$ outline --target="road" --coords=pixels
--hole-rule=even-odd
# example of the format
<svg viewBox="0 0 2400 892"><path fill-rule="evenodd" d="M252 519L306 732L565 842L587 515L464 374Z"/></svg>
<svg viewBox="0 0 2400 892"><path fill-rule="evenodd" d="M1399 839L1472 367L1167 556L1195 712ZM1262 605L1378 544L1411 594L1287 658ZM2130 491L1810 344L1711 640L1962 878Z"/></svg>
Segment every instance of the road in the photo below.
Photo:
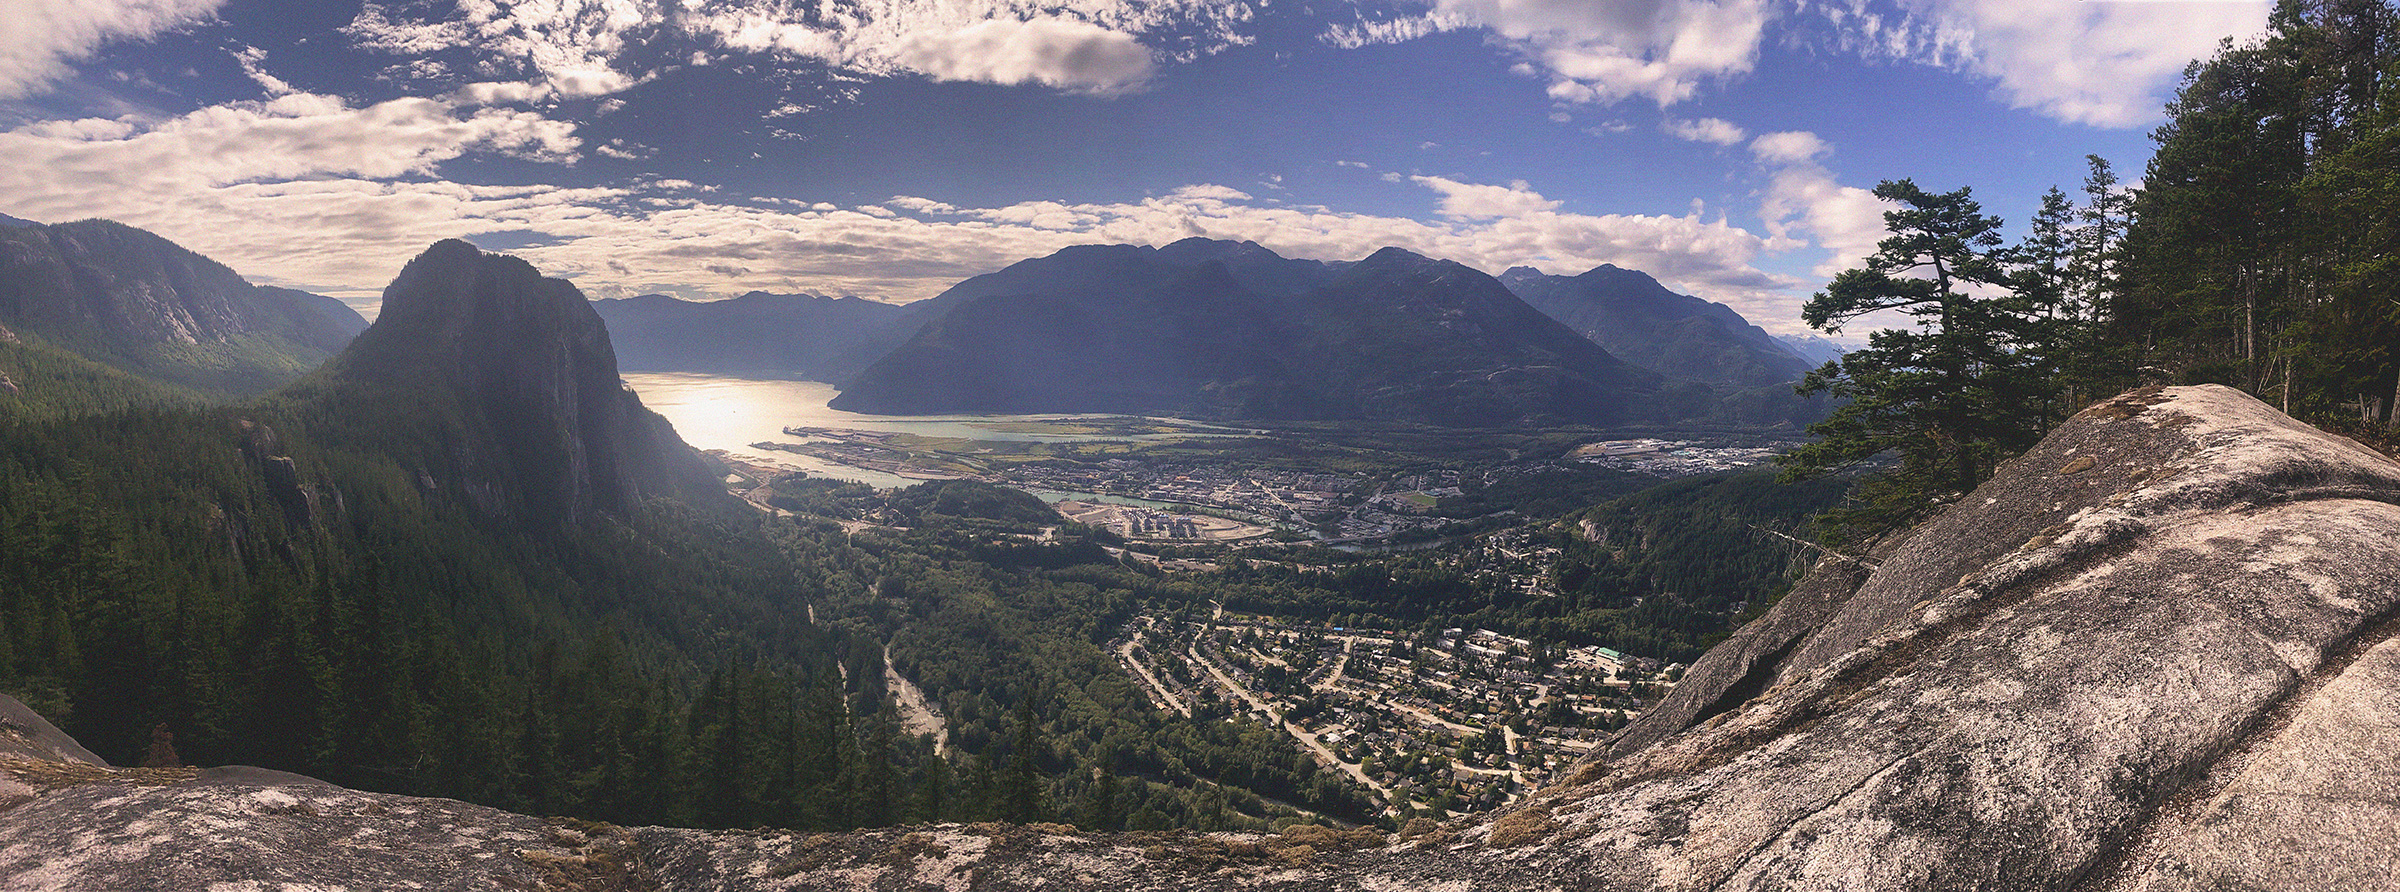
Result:
<svg viewBox="0 0 2400 892"><path fill-rule="evenodd" d="M1385 705L1419 720L1423 725L1444 727L1457 732L1465 738L1482 734L1485 730L1445 720L1420 708L1405 704L1394 702ZM1526 780L1521 771L1514 769L1490 769L1460 764L1461 768L1477 774L1494 775L1506 774L1522 785ZM1499 724L1508 752L1516 753L1518 745L1518 735L1512 728L1504 724Z"/></svg>
<svg viewBox="0 0 2400 892"><path fill-rule="evenodd" d="M1361 767L1344 761L1315 736L1291 722L1277 720L1285 731L1312 753L1321 765L1337 768L1382 795L1386 802L1397 801L1390 789L1366 775ZM1202 667L1226 689L1249 703L1258 711L1271 716L1275 714L1266 702L1203 656L1195 645L1188 653L1191 660Z"/></svg>
<svg viewBox="0 0 2400 892"><path fill-rule="evenodd" d="M887 687L896 699L904 731L909 734L931 734L934 738L937 753L949 754L950 746L946 722L942 715L932 707L921 689L896 670L887 644L883 652Z"/></svg>
<svg viewBox="0 0 2400 892"><path fill-rule="evenodd" d="M1143 682L1147 692L1154 693L1160 702L1187 718L1192 714L1190 707L1158 679L1147 666L1134 656L1133 651L1142 642L1128 641L1118 649L1117 654L1122 662L1133 670Z"/></svg>

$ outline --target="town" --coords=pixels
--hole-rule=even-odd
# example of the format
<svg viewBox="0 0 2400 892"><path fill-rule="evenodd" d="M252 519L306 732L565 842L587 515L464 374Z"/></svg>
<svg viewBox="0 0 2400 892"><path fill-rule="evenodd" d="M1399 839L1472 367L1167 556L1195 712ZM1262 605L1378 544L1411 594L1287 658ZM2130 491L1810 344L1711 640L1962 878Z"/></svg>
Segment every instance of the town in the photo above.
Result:
<svg viewBox="0 0 2400 892"><path fill-rule="evenodd" d="M1339 771L1384 796L1391 816L1440 818L1504 807L1589 751L1669 692L1685 668L1600 647L1545 647L1485 630L1446 629L1417 632L1299 623L1217 609L1205 613L1151 613L1134 618L1108 646L1156 707L1193 718L1257 721L1287 733L1326 770Z"/></svg>
<svg viewBox="0 0 2400 892"><path fill-rule="evenodd" d="M1227 442L1253 446L1277 442L1271 431L1249 431L1230 441L1219 428L1183 429L1157 419L1129 419L1105 425L1094 422L1024 422L1011 425L1011 435L1049 436L1049 440L977 439L816 427L785 428L799 442L759 442L751 448L804 455L836 465L916 479L970 478L1026 490L1062 504L1062 513L1135 541L1233 544L1306 539L1321 545L1374 547L1450 536L1443 528L1503 508L1475 505L1470 493L1517 479L1600 469L1669 478L1724 472L1763 464L1792 443L1749 438L1733 443L1652 439L1600 440L1541 457L1443 467L1430 457L1391 453L1378 460L1292 456L1228 459ZM1094 504L1113 504L1128 510L1098 510Z"/></svg>

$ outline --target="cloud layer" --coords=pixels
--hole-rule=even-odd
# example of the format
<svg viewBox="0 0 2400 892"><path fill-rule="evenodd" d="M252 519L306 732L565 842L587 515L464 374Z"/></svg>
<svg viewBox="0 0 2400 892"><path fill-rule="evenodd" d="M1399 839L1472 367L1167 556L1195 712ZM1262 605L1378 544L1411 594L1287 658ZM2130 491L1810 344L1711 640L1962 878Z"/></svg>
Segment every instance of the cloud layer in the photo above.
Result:
<svg viewBox="0 0 2400 892"><path fill-rule="evenodd" d="M2154 121L2187 62L2211 55L2219 41L2230 35L2239 40L2262 33L2271 4L2263 2L2089 2L2074 0L1829 0L1810 7L1831 28L1839 47L1866 57L1907 61L1968 72L1991 80L1997 96L2010 103L2061 121L2107 127L2132 127Z"/></svg>
<svg viewBox="0 0 2400 892"><path fill-rule="evenodd" d="M471 49L475 76L531 79L569 96L614 93L654 75L627 50L670 38L696 48L677 60L705 62L712 53L741 53L820 62L865 76L916 74L938 80L1041 85L1078 92L1111 93L1140 88L1160 60L1186 59L1249 42L1242 29L1255 15L1246 0L1061 0L1045 3L972 0L462 0L456 17L419 20L398 5L369 2L346 30L361 45L418 61L458 48Z"/></svg>
<svg viewBox="0 0 2400 892"><path fill-rule="evenodd" d="M1446 30L1484 29L1524 59L1525 71L1546 77L1548 95L1559 102L1604 104L1644 97L1663 107L1692 98L1704 84L1748 73L1755 65L1764 32L1775 13L1765 0L1433 0L1416 14L1372 18L1328 29L1324 39L1341 47L1405 41Z"/></svg>
<svg viewBox="0 0 2400 892"><path fill-rule="evenodd" d="M1901 61L1961 71L1989 80L2000 99L2063 122L2127 128L2153 121L2187 61L2208 56L2227 34L2242 39L2262 31L2270 4L2262 2L2097 2L2086 0L1423 0L1327 29L1325 40L1340 46L1403 42L1446 30L1481 29L1524 59L1525 71L1545 78L1549 95L1558 102L1607 104L1643 98L1665 108L1694 98L1710 85L1751 74L1773 29L1795 45L1882 61ZM1720 141L1677 132L1683 138L1731 145L1740 137Z"/></svg>
<svg viewBox="0 0 2400 892"><path fill-rule="evenodd" d="M426 178L444 161L482 152L558 161L578 147L567 125L533 113L414 98L355 108L331 97L300 93L160 120L98 119L52 122L0 133L0 153L25 162L0 167L0 193L12 196L12 212L48 221L104 216L158 232L262 280L350 295L372 294L413 253L441 237L536 233L539 245L516 252L602 296L672 289L731 294L753 289L849 292L895 300L927 297L957 280L1077 243L1164 243L1190 236L1254 240L1292 256L1354 260L1390 244L1496 271L1522 263L1571 274L1606 262L1643 270L1771 321L1789 316L1791 283L1751 265L1770 239L1695 211L1684 216L1575 214L1521 182L1495 186L1430 176L1390 178L1426 189L1440 216L1433 220L1342 212L1203 183L1138 201L1078 204L1040 201L973 209L905 195L868 205L727 197L708 186L663 178L592 188L474 185Z"/></svg>
<svg viewBox="0 0 2400 892"><path fill-rule="evenodd" d="M111 40L144 39L209 16L224 0L11 0L0 14L7 22L0 26L0 100L28 94L64 74L70 61L83 57Z"/></svg>

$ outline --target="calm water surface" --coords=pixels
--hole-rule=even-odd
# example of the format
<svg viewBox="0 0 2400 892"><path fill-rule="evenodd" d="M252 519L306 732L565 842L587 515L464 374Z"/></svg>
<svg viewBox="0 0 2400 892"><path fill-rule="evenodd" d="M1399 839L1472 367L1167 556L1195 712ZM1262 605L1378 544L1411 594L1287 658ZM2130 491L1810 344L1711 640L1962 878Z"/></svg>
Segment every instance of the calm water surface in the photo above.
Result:
<svg viewBox="0 0 2400 892"><path fill-rule="evenodd" d="M1147 438L995 431L992 426L1017 422L1115 418L1111 415L878 416L830 409L827 404L838 392L833 386L819 382L755 379L691 373L629 373L622 376L647 407L667 418L686 441L701 449L722 449L738 456L801 468L814 475L863 482L883 489L923 482L887 473L832 463L795 453L754 449L751 444L762 442L800 443L812 439L782 433L786 426L881 432L899 432L931 437L1037 442L1075 442Z"/></svg>

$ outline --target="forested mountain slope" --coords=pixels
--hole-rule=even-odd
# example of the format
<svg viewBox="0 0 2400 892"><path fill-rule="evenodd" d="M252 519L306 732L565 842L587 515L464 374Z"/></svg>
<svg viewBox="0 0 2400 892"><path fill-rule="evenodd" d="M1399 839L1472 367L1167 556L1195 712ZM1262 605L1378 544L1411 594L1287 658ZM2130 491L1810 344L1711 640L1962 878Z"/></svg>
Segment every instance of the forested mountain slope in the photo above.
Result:
<svg viewBox="0 0 2400 892"><path fill-rule="evenodd" d="M300 385L260 402L211 409L163 402L77 416L16 418L0 456L0 688L20 693L111 760L135 761L160 730L190 759L253 762L376 789L454 796L522 808L721 822L729 815L704 793L701 777L727 767L699 757L741 714L795 721L786 704L810 690L818 717L842 711L841 636L806 622L805 600L845 581L827 573L802 577L749 511L728 499L707 462L618 385L605 334L579 294L515 261L446 241L413 262L387 293L385 314L351 348ZM753 754L840 751L832 725ZM831 774L779 784L779 802L821 803ZM847 825L813 804L815 821ZM737 783L764 768L733 770Z"/></svg>
<svg viewBox="0 0 2400 892"><path fill-rule="evenodd" d="M366 326L364 318L337 300L288 289L254 286L229 269L146 231L103 220L88 220L66 224L0 227L0 333L0 343L34 340L159 383L218 398L257 395L300 376L333 355Z"/></svg>

